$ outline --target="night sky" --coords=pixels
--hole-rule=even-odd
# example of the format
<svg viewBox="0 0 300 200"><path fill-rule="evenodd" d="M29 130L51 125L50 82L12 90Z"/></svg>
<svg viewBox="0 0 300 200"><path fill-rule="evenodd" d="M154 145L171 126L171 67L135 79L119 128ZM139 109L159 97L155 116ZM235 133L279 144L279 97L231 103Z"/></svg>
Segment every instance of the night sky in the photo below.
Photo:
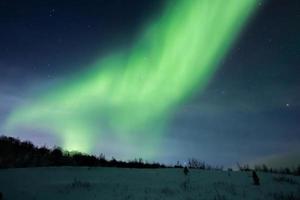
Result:
<svg viewBox="0 0 300 200"><path fill-rule="evenodd" d="M174 6L173 14L170 18L167 11L171 4L161 0L151 0L47 1L26 1L0 0L0 134L13 136L28 140L38 145L58 145L71 150L80 150L96 154L102 153L120 159L128 159L138 157L169 163L182 162L191 157L213 164L230 166L236 163L265 163L276 166L286 166L300 163L300 24L300 2L296 0L283 0L253 1L255 7L248 16L242 17L239 11L243 3L233 5L223 12L219 10L215 11L213 23L200 24L207 18L195 18L185 21L185 15L198 16L197 9L201 10L204 5L212 12L218 7L209 1L195 0L195 8L190 12L188 2L184 8ZM229 40L228 48L223 47L228 43L210 44L208 38L205 47L193 47L193 41L205 31L215 39ZM223 22L226 12L235 12L238 17L233 27L234 31L226 33L226 23ZM196 70L204 63L205 53L210 51L216 54L203 68L203 72ZM150 36L143 38L144 33L151 24L155 24ZM185 32L197 33L197 37L188 37L180 44ZM182 66L186 66L190 71L180 77ZM168 22L174 22L174 31L168 32ZM134 82L135 74L141 75L142 82ZM101 94L99 87L110 83ZM83 145L75 142L91 138ZM223 49L215 53L214 46ZM109 62L100 63L109 56ZM63 137L68 132L73 132L67 137ZM71 142L73 136L79 140ZM200 32L197 27L204 25ZM56 112L48 110L58 108ZM68 111L72 114L63 114ZM118 104L111 103L116 100Z"/></svg>

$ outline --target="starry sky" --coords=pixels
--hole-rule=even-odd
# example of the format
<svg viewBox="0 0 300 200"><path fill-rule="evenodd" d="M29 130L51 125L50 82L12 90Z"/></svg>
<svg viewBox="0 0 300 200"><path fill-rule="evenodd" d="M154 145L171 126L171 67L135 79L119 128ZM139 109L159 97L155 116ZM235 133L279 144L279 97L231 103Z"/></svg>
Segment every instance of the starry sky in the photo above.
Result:
<svg viewBox="0 0 300 200"><path fill-rule="evenodd" d="M82 108L94 110L93 105L101 105L99 112L81 112L80 122L85 118L83 125L76 129L82 136L98 135L92 138L91 148L78 149L97 154L101 152L120 159L139 157L173 164L178 160L183 161L192 157L214 164L231 166L238 162L243 163L265 163L276 166L294 165L299 163L300 143L300 77L300 40L299 36L300 4L297 0L280 1L270 0L267 1L254 1L255 7L249 16L239 17L236 23L243 20L242 27L228 35L236 35L221 55L216 56L217 62L202 73L209 78L195 77L195 83L182 89L184 98L170 98L171 103L163 104L170 95L164 96L151 95L151 101L133 101L129 108L119 112L119 107L107 108L108 103L102 103L102 98L96 102L84 101L77 110ZM174 40L183 36L175 31L162 37L163 30L170 20L180 27L179 14L184 12L184 8L173 11L174 19L165 21L167 2L160 0L138 0L60 1L15 1L1 0L0 8L0 133L30 140L39 145L59 145L69 147L64 140L73 140L60 137L65 131L57 120L76 119L59 113L44 114L39 107L60 108L57 103L65 99L63 95L64 91L77 90L77 85L83 85L86 91L92 88L89 83L90 77L94 72L94 63L116 52L121 51L133 55L133 61L123 67L123 59L116 56L110 58L118 64L96 64L96 72L100 77L96 84L103 85L103 79L123 72L121 67L132 69L128 71L129 75L138 70L140 76L149 72L136 67L136 58L148 42L148 38L141 39L143 44L136 48L136 43L148 26L158 21L163 28L154 26L153 32L158 34L158 41L168 41L174 54L183 60L193 54L209 51L215 51L213 47L193 48L186 44L191 50L187 49L175 51L177 44ZM126 94L118 95L121 102L127 101L131 92L132 79L118 75L112 88L105 93L105 102L112 101L112 96L124 86ZM165 63L159 77L149 78L154 88L162 88L159 78L176 76L176 65L169 69ZM11 118L20 114L25 118L37 120L12 130L6 128ZM211 23L205 24L206 29L212 30L216 38L222 38L225 34L218 29L223 23L220 18ZM171 82L165 86L166 90L159 89L159 94L169 91L181 91L180 87L188 82L177 81L173 88ZM155 37L150 37L153 52L149 51L153 57L159 57L161 45L155 46ZM187 64L198 66L202 57L193 56ZM190 26L186 26L188 32L193 32L192 27L197 27L197 20L193 19ZM235 4L227 8L230 13L243 5ZM136 125L135 121L146 118L148 122ZM213 10L213 5L199 3L199 10L204 5ZM225 12L217 11L214 17L222 16L226 11L224 7ZM140 93L133 93L132 98L140 99ZM162 109L151 105L167 105ZM148 54L142 59L152 59ZM224 47L228 43L221 43L219 47ZM70 93L67 97L78 98ZM189 76L181 79L190 80ZM40 128L35 125L44 124ZM159 63L165 61L159 58ZM139 91L144 89L142 84ZM71 135L76 134L73 129ZM60 93L57 97L56 90ZM57 129L48 128L53 126Z"/></svg>

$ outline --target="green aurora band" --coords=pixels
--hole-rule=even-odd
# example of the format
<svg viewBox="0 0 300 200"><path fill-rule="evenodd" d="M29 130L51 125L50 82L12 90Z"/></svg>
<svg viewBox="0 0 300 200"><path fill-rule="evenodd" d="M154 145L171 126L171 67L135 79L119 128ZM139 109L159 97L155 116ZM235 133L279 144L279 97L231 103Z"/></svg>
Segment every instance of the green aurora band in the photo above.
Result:
<svg viewBox="0 0 300 200"><path fill-rule="evenodd" d="M76 150L84 152L91 152L96 145L101 148L102 144L101 137L108 133L124 145L119 148L123 151L122 147L130 148L130 152L135 152L135 156L142 156L147 159L154 157L158 151L160 140L174 111L191 97L193 93L201 91L207 84L216 70L219 62L227 52L248 18L255 9L258 0L173 0L168 2L164 13L145 28L133 47L127 52L116 53L100 58L83 73L78 73L62 84L58 84L43 94L32 94L34 101L16 108L7 119L5 126L8 133L26 127L37 130L42 130L54 134L61 139L62 146L69 150Z"/></svg>

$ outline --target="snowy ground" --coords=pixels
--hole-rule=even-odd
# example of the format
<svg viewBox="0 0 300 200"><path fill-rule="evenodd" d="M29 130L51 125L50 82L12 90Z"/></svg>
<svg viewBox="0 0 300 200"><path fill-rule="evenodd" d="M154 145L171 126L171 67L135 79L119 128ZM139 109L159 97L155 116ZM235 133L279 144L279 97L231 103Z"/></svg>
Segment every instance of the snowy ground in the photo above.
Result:
<svg viewBox="0 0 300 200"><path fill-rule="evenodd" d="M256 186L252 184L251 172L227 172L213 171L191 170L188 176L185 176L182 169L130 169L108 168L63 167L59 168L38 168L16 169L0 169L0 192L2 192L4 200L21 199L52 200L67 199L99 199L103 200L107 199L140 200L160 199L207 200L240 200L244 199L255 200L286 200L300 199L300 177L258 173L261 181L261 186Z"/></svg>

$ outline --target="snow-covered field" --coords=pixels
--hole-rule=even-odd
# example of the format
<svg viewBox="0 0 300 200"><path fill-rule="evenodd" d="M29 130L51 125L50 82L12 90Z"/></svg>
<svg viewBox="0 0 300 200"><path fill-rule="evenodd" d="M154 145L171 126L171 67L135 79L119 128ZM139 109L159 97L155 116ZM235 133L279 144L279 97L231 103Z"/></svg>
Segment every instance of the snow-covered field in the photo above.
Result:
<svg viewBox="0 0 300 200"><path fill-rule="evenodd" d="M0 191L3 195L3 200L22 199L50 200L69 199L78 199L82 200L89 199L99 199L103 200L107 199L140 200L160 199L207 200L233 200L237 199L264 200L272 199L276 200L293 199L300 199L300 177L258 173L262 185L258 186L253 185L251 172L231 172L191 170L188 176L185 176L182 169L132 169L110 168L67 167L53 168L46 167L44 168L6 169L0 169Z"/></svg>

